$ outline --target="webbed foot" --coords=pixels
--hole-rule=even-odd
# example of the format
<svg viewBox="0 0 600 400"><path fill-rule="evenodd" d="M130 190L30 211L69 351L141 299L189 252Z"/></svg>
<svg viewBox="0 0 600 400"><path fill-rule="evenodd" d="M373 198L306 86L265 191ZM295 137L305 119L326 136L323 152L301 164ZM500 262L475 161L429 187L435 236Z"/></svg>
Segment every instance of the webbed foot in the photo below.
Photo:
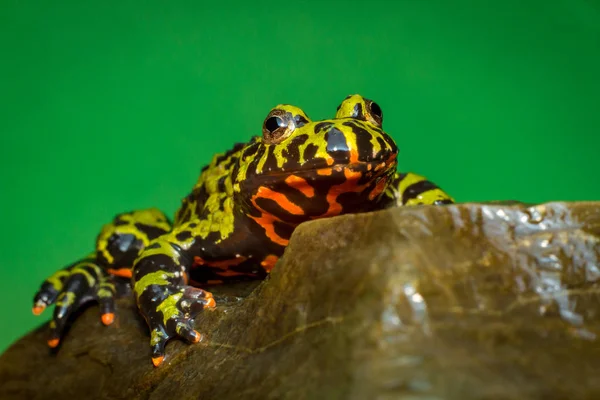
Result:
<svg viewBox="0 0 600 400"><path fill-rule="evenodd" d="M89 301L98 301L101 313L101 320L104 325L109 325L113 323L115 315L115 307L114 303L115 293L115 286L111 276L95 263L93 259L85 259L55 273L44 281L34 298L34 305L32 310L35 315L41 314L46 307L56 303L52 320L50 322L50 336L48 342L49 347L54 348L59 345L63 331L70 315Z"/></svg>
<svg viewBox="0 0 600 400"><path fill-rule="evenodd" d="M197 343L202 339L202 335L192 327L193 318L205 308L213 309L216 305L215 300L210 292L197 288L189 286L178 287L173 285L161 286L156 285L156 291L149 288L138 299L138 306L150 329L151 335L152 362L156 368L165 360L165 345L171 338L180 337L191 343ZM161 293L161 296L154 296L151 292Z"/></svg>

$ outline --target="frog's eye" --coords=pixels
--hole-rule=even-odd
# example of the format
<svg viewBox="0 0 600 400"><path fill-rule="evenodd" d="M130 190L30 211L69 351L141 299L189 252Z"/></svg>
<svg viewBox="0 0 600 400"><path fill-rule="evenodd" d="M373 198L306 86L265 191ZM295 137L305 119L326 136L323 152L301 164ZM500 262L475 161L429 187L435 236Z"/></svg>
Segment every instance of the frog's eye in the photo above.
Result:
<svg viewBox="0 0 600 400"><path fill-rule="evenodd" d="M367 104L369 114L377 125L380 127L382 126L383 118L383 114L381 109L379 105L373 101L369 100L366 104Z"/></svg>
<svg viewBox="0 0 600 400"><path fill-rule="evenodd" d="M276 116L272 116L265 121L265 126L266 130L273 134L277 129L281 128L285 128L286 126L284 122L280 117Z"/></svg>
<svg viewBox="0 0 600 400"><path fill-rule="evenodd" d="M290 114L282 110L273 110L267 117L264 122L262 131L263 133L264 142L268 144L275 144L281 142L291 134L295 128L295 124Z"/></svg>

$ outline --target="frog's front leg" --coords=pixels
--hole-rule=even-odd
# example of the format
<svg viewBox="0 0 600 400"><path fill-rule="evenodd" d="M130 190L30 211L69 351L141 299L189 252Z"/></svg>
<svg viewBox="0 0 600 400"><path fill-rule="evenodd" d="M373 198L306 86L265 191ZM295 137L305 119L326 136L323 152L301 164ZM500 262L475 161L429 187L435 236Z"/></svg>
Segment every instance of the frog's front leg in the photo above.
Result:
<svg viewBox="0 0 600 400"><path fill-rule="evenodd" d="M450 204L454 203L454 199L435 184L422 176L410 172L408 173L395 173L394 177L386 193L387 198L391 201L391 206L420 205L433 205Z"/></svg>
<svg viewBox="0 0 600 400"><path fill-rule="evenodd" d="M115 287L111 276L97 264L95 254L93 254L55 273L44 281L34 298L33 314L37 315L41 314L47 306L56 303L52 320L50 324L50 336L47 344L53 348L58 346L63 330L70 315L88 301L95 300L99 302L102 322L106 325L110 325L114 319L114 305Z"/></svg>
<svg viewBox="0 0 600 400"><path fill-rule="evenodd" d="M177 336L182 337L193 344L201 340L201 334L192 328L192 320L203 308L214 308L216 304L210 292L188 285L190 269L195 255L200 257L202 248L198 242L189 235L189 231L179 230L174 232L164 235L150 243L144 250L134 264L132 282L138 308L149 326L151 337L152 361L155 366L159 366L163 362L165 353L165 346L168 340ZM185 232L184 236L176 233Z"/></svg>

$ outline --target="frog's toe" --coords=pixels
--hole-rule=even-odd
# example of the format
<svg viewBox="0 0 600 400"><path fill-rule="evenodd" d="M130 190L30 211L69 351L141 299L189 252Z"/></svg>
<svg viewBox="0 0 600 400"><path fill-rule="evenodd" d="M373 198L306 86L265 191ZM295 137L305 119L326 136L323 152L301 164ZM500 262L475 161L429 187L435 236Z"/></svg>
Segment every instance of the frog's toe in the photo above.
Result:
<svg viewBox="0 0 600 400"><path fill-rule="evenodd" d="M179 304L180 308L187 317L193 317L200 313L203 310L207 308L212 309L216 307L216 303L213 297L212 293L195 287L187 286L183 292L183 296Z"/></svg>
<svg viewBox="0 0 600 400"><path fill-rule="evenodd" d="M100 308L101 316L101 320L104 325L109 325L114 322L115 314L115 295L116 291L114 285L108 276L99 286L96 292L96 296L98 300Z"/></svg>
<svg viewBox="0 0 600 400"><path fill-rule="evenodd" d="M152 350L152 355L151 360L153 364L155 367L159 367L163 362L165 358L165 353L164 349L167 342L163 342L158 344L153 345Z"/></svg>
<svg viewBox="0 0 600 400"><path fill-rule="evenodd" d="M152 361L155 367L161 365L165 357L165 347L168 340L174 337L179 337L190 343L197 343L202 340L202 335L192 327L192 318L205 308L215 308L215 301L211 293L198 288L190 287L176 289L172 287L171 292L172 294L164 299L155 310L148 309L148 312L144 312L144 307L141 307L142 314L149 316L148 320L151 330L151 338L150 342L152 350Z"/></svg>
<svg viewBox="0 0 600 400"><path fill-rule="evenodd" d="M165 347L169 339L177 335L190 343L197 343L202 340L202 335L191 326L191 319L180 315L179 316L170 318L166 325L170 327L176 327L173 329L167 329L170 331L175 331L171 334L167 333L161 326L154 328L151 333L151 342L152 355L151 357L153 365L156 367L160 366L163 362L165 358Z"/></svg>
<svg viewBox="0 0 600 400"><path fill-rule="evenodd" d="M89 286L84 278L75 274L68 281L64 289L57 298L52 321L50 324L50 339L47 344L51 347L56 347L62 335L62 333L70 315L90 298L85 294L89 290Z"/></svg>
<svg viewBox="0 0 600 400"><path fill-rule="evenodd" d="M198 343L202 339L202 335L191 326L191 320L187 318L180 318L176 320L176 331L177 335L188 341L190 343Z"/></svg>
<svg viewBox="0 0 600 400"><path fill-rule="evenodd" d="M44 282L34 297L32 311L34 315L40 315L45 309L47 307L53 304L56 300L62 288L62 282L56 279L50 280L51 279L44 281Z"/></svg>
<svg viewBox="0 0 600 400"><path fill-rule="evenodd" d="M115 314L115 307L113 298L108 298L106 299L100 299L101 320L104 325L109 325L114 322Z"/></svg>
<svg viewBox="0 0 600 400"><path fill-rule="evenodd" d="M49 304L49 303L43 300L39 299L34 299L34 304L32 308L32 313L37 316L38 315L42 314L42 313L46 308Z"/></svg>
<svg viewBox="0 0 600 400"><path fill-rule="evenodd" d="M169 336L162 327L157 327L152 330L151 335L151 340L150 342L152 350L152 354L151 357L153 365L157 367L163 363L165 356L165 348L166 344L170 337Z"/></svg>

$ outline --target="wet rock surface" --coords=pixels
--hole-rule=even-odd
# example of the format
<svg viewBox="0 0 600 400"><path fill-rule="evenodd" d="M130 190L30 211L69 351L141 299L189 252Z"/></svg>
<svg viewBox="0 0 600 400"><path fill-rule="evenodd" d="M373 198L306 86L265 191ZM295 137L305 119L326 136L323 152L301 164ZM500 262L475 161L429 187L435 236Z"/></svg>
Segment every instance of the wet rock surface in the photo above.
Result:
<svg viewBox="0 0 600 400"><path fill-rule="evenodd" d="M310 222L299 226L285 254L266 281L212 288L219 307L198 317L195 325L205 336L202 342L192 346L176 340L168 342L166 362L159 368L151 367L148 331L129 297L119 300L117 321L110 327L101 326L97 306L90 307L76 320L56 355L45 346L45 326L20 339L0 357L0 399L122 399L398 399L600 399L600 287L600 202L550 203L532 206L512 202L395 209Z"/></svg>

